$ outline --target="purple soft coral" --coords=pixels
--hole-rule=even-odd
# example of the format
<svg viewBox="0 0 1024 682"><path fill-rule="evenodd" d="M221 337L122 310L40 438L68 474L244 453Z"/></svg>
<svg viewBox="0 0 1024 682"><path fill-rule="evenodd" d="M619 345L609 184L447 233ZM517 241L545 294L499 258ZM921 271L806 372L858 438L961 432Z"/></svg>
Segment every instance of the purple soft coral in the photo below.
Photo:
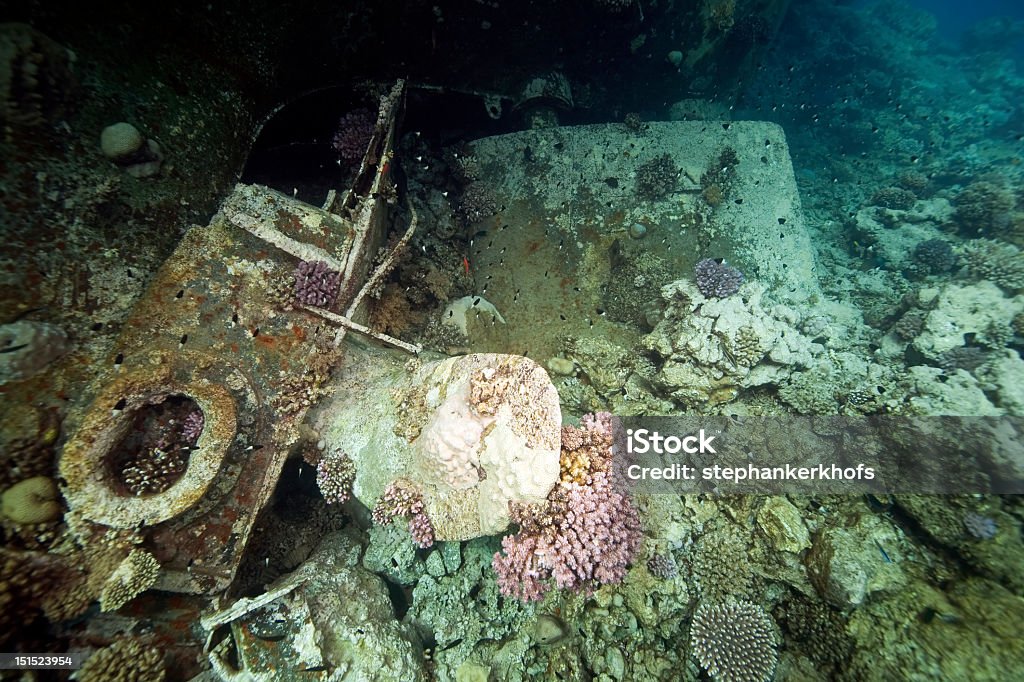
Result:
<svg viewBox="0 0 1024 682"><path fill-rule="evenodd" d="M182 437L189 447L194 446L197 442L204 428L205 420L204 413L199 409L195 409L185 417L182 427Z"/></svg>
<svg viewBox="0 0 1024 682"><path fill-rule="evenodd" d="M339 121L337 129L332 139L332 146L345 161L356 161L363 158L374 131L375 121L372 112L364 107L346 113Z"/></svg>
<svg viewBox="0 0 1024 682"><path fill-rule="evenodd" d="M329 308L334 302L338 294L340 283L340 273L329 268L324 261L301 261L296 267L294 274L295 281L294 290L295 299L298 303L325 308Z"/></svg>
<svg viewBox="0 0 1024 682"><path fill-rule="evenodd" d="M712 259L706 258L697 262L695 266L695 274L697 286L703 295L710 298L724 298L737 292L744 281L744 275L737 269L729 265L722 259Z"/></svg>

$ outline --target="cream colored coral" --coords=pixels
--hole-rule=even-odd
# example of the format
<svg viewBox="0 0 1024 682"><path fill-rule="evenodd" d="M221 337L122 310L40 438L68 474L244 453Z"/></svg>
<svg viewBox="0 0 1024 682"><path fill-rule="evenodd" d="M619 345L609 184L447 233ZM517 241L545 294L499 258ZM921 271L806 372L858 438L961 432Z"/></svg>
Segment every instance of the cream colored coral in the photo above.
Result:
<svg viewBox="0 0 1024 682"><path fill-rule="evenodd" d="M115 641L109 646L99 650L87 659L74 678L81 682L162 682L165 678L165 667L161 651L154 646L148 646L133 637L124 637Z"/></svg>
<svg viewBox="0 0 1024 682"><path fill-rule="evenodd" d="M475 318L485 314L487 320L495 321L505 324L505 320L495 306L481 296L467 296L449 303L442 315L442 323L456 327L464 335L469 336L468 326L471 313Z"/></svg>
<svg viewBox="0 0 1024 682"><path fill-rule="evenodd" d="M143 549L133 549L115 570L107 580L100 596L101 611L111 611L117 609L153 585L158 576L160 567L153 555Z"/></svg>
<svg viewBox="0 0 1024 682"><path fill-rule="evenodd" d="M50 478L45 476L37 476L20 481L6 490L2 496L2 509L5 516L16 523L29 525L49 522L60 518L62 512L59 493L56 483Z"/></svg>
<svg viewBox="0 0 1024 682"><path fill-rule="evenodd" d="M103 154L108 158L116 162L121 162L137 152L142 146L145 141L139 130L129 123L125 122L119 122L106 127L101 133L100 143Z"/></svg>

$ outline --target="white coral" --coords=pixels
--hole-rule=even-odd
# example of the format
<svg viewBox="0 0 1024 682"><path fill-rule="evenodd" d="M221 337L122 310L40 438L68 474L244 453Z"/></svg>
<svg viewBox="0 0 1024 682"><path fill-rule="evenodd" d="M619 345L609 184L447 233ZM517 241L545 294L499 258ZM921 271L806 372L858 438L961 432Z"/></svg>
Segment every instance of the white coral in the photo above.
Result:
<svg viewBox="0 0 1024 682"><path fill-rule="evenodd" d="M940 291L935 309L928 312L922 332L914 340L914 347L928 358L937 359L945 352L964 345L966 336L972 335L982 337L992 327L1009 327L1015 316L1024 311L1024 297L1007 297L993 282L984 281L968 285L948 284Z"/></svg>
<svg viewBox="0 0 1024 682"><path fill-rule="evenodd" d="M788 306L768 304L764 299L765 289L760 283L746 283L741 289L741 295L718 299L705 298L689 281L680 280L663 287L662 296L670 303L670 309L652 333L645 338L645 346L667 360L656 380L677 400L687 404L723 403L733 399L741 389L782 382L795 370L815 366L823 362L824 349L798 330L801 315ZM742 353L756 337L759 360L750 365L751 355Z"/></svg>
<svg viewBox="0 0 1024 682"><path fill-rule="evenodd" d="M436 484L442 484L458 489L473 487L479 480L478 468L480 443L484 428L492 422L493 418L482 417L472 413L468 398L468 381L456 390L450 390L444 403L436 409L430 421L416 441L423 455L420 460L423 464L422 470L426 481Z"/></svg>
<svg viewBox="0 0 1024 682"><path fill-rule="evenodd" d="M481 296L466 296L451 302L446 308L442 316L442 323L457 327L464 335L468 336L468 316L471 312L477 316L483 315L491 320L506 324L505 320L495 306Z"/></svg>

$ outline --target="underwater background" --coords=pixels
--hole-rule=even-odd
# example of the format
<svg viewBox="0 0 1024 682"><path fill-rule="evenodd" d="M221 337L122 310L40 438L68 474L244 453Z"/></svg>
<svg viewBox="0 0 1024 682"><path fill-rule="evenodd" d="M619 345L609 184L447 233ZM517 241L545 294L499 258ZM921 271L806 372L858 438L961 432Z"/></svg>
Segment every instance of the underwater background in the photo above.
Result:
<svg viewBox="0 0 1024 682"><path fill-rule="evenodd" d="M42 1L0 4L0 679L159 680L1024 680L1024 444L1024 6L1014 1L584 0L541 2L385 0L381 2L188 2L169 7L107 1L74 8ZM703 482L625 481L629 432L714 433L719 447L661 460L734 472ZM788 465L840 472L799 483L776 472Z"/></svg>

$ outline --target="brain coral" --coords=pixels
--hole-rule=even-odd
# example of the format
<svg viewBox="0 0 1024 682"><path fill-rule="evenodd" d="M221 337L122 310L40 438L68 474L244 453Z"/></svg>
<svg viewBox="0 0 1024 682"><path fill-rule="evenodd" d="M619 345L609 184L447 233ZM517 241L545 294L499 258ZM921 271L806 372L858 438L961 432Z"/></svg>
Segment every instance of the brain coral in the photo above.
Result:
<svg viewBox="0 0 1024 682"><path fill-rule="evenodd" d="M45 523L60 518L62 512L59 493L55 482L51 478L44 476L36 476L19 482L6 490L2 496L2 507L4 515L16 523L25 524Z"/></svg>

